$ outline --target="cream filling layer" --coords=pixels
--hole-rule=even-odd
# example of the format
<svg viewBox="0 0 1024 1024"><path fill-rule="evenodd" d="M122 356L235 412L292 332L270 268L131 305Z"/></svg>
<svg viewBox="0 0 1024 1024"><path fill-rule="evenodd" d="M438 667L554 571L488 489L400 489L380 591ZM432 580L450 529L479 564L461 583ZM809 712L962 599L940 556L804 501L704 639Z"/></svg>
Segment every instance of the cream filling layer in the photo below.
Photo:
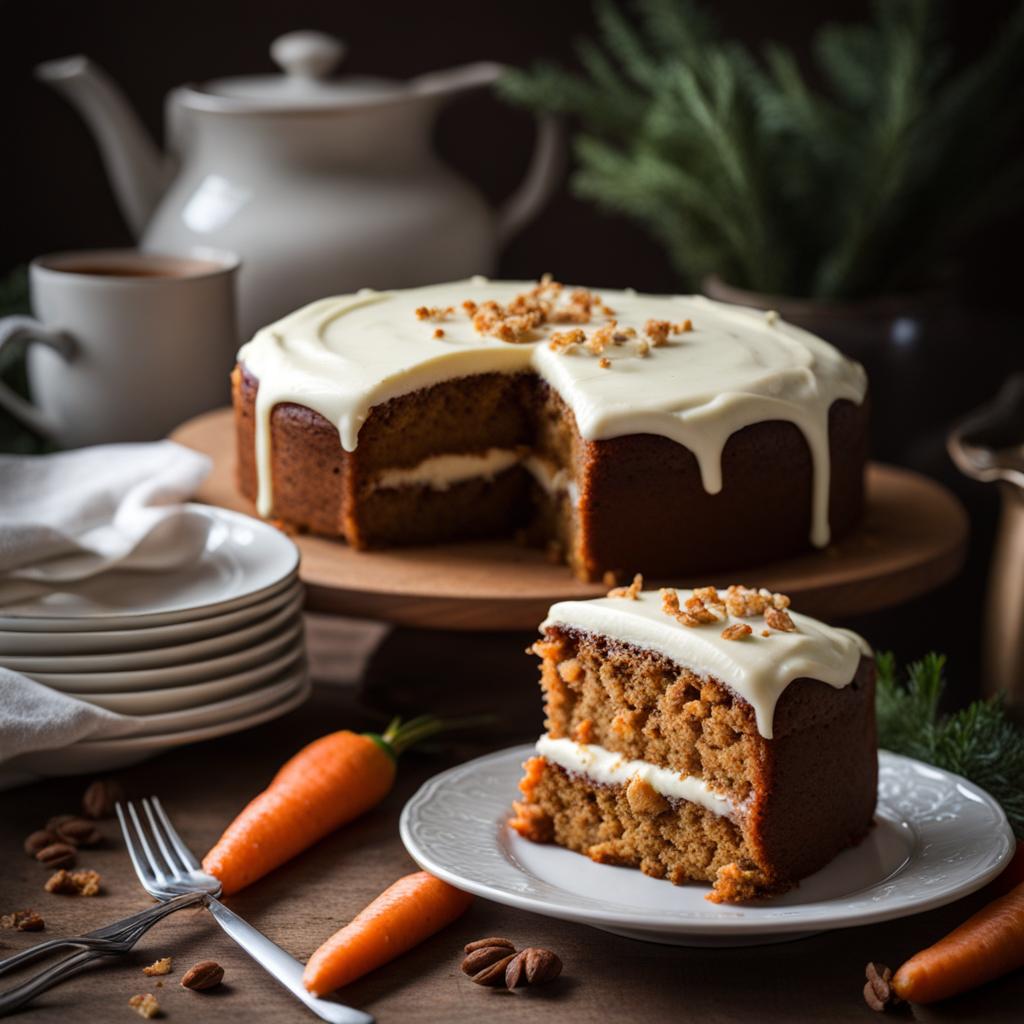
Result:
<svg viewBox="0 0 1024 1024"><path fill-rule="evenodd" d="M731 799L715 792L699 777L687 776L642 760L632 760L594 744L582 744L567 738L553 738L546 734L537 739L536 750L541 756L569 771L581 774L598 784L609 785L625 785L638 776L661 795L671 800L686 800L699 805L720 816L735 816L738 807Z"/></svg>
<svg viewBox="0 0 1024 1024"><path fill-rule="evenodd" d="M812 334L759 312L694 296L659 296L601 290L621 330L630 326L642 336L647 320L692 321L693 328L638 359L626 345L605 350L611 368L601 368L596 358L581 353L566 355L550 350L547 336L560 325L545 325L531 344L509 344L476 333L468 317L458 312L445 319L442 338L434 338L434 323L418 321L413 311L420 306L458 309L463 300L508 302L533 283L477 279L390 292L367 291L317 301L262 329L239 351L238 360L257 378L256 423L257 509L263 517L273 514L269 417L276 404L292 402L311 408L337 427L342 449L354 452L360 430L375 405L451 379L485 373L535 372L556 390L574 414L581 436L588 442L639 433L659 434L686 446L697 458L704 488L711 494L722 490L721 456L729 437L739 429L767 420L794 422L806 439L813 465L811 542L822 547L829 541L828 500L830 481L828 418L832 403L842 398L860 405L867 391L864 369Z"/></svg>
<svg viewBox="0 0 1024 1024"><path fill-rule="evenodd" d="M377 489L392 489L414 486L424 486L434 490L443 491L458 483L476 479L490 480L515 465L522 465L548 494L555 495L567 492L574 503L578 497L578 488L567 472L549 461L523 449L490 448L482 452L441 454L429 457L414 466L384 469L375 474L372 485Z"/></svg>
<svg viewBox="0 0 1024 1024"><path fill-rule="evenodd" d="M388 489L412 486L425 486L434 490L443 491L458 483L474 479L491 479L522 461L519 451L513 449L492 448L480 453L465 453L445 454L429 457L413 467L385 469L376 474L374 482L375 488Z"/></svg>
<svg viewBox="0 0 1024 1024"><path fill-rule="evenodd" d="M816 679L840 689L852 683L862 656L871 656L871 648L861 637L851 631L829 625L805 615L789 611L796 630L789 632L768 630L768 636L762 636L763 622L759 619L745 619L727 615L724 620L692 627L685 626L663 611L660 591L644 591L634 600L607 597L586 601L565 601L552 606L540 630L557 625L607 637L646 650L651 650L700 676L715 676L753 707L760 735L772 739L775 707L786 687L797 678ZM726 626L741 622L753 627L753 632L742 640L727 640L720 635ZM680 603L685 603L693 591L678 589Z"/></svg>

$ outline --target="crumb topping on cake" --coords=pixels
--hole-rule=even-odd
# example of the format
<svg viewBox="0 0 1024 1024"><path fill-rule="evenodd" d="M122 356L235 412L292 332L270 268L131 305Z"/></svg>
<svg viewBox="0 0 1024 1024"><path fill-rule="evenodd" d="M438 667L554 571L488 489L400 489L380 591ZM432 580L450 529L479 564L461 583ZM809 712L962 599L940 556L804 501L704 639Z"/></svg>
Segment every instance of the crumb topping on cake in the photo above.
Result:
<svg viewBox="0 0 1024 1024"><path fill-rule="evenodd" d="M627 587L612 588L607 597L586 601L568 601L554 604L540 630L555 627L603 636L642 650L650 650L703 677L714 676L753 707L759 734L771 739L775 705L793 679L813 678L841 690L853 681L862 656L872 652L857 634L790 611L788 595L737 586L722 591L710 586L689 591L673 588L645 592L640 577ZM758 632L749 620L763 615L764 628ZM539 641L535 647L539 652L547 641Z"/></svg>
<svg viewBox="0 0 1024 1024"><path fill-rule="evenodd" d="M861 404L867 389L863 370L825 342L783 321L768 325L760 313L694 296L641 295L626 290L600 295L589 289L564 285L547 276L537 283L472 280L390 292L367 291L317 301L262 329L238 354L239 364L258 381L254 416L257 509L266 519L274 515L270 420L276 406L292 403L312 410L337 428L342 451L352 452L373 409L395 398L462 377L498 373L532 373L544 380L573 414L582 440L601 441L640 433L663 436L693 453L705 492L717 495L723 488L722 452L732 434L765 421L792 422L806 438L812 466L811 542L820 548L829 542L829 411L838 400Z"/></svg>

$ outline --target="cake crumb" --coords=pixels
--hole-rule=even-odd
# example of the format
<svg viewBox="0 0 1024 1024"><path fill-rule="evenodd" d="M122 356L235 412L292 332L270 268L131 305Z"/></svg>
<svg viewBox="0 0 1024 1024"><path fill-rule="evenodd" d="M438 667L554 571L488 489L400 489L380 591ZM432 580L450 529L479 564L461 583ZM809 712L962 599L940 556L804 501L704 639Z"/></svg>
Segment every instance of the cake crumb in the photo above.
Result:
<svg viewBox="0 0 1024 1024"><path fill-rule="evenodd" d="M16 911L0 916L0 928L31 932L44 930L45 924L43 919L35 910L28 909Z"/></svg>
<svg viewBox="0 0 1024 1024"><path fill-rule="evenodd" d="M557 669L559 675L562 680L568 683L578 682L583 676L583 669L580 663L577 659L573 658L558 662Z"/></svg>
<svg viewBox="0 0 1024 1024"><path fill-rule="evenodd" d="M445 335L445 331L441 328L436 328L433 332L432 336L436 339L442 339Z"/></svg>
<svg viewBox="0 0 1024 1024"><path fill-rule="evenodd" d="M552 333L548 345L549 349L564 354L570 354L586 341L586 335L582 329L577 328L569 331Z"/></svg>
<svg viewBox="0 0 1024 1024"><path fill-rule="evenodd" d="M172 967L172 958L168 956L159 959L152 964L142 968L142 973L148 976L158 976L170 974Z"/></svg>
<svg viewBox="0 0 1024 1024"><path fill-rule="evenodd" d="M623 586L615 587L608 591L607 597L612 598L622 598L632 600L637 600L643 589L643 575L638 573L633 578L632 582L627 586Z"/></svg>
<svg viewBox="0 0 1024 1024"><path fill-rule="evenodd" d="M669 804L665 797L658 793L648 781L637 775L631 779L626 789L626 797L631 810L637 814L658 815L669 809Z"/></svg>
<svg viewBox="0 0 1024 1024"><path fill-rule="evenodd" d="M603 369L607 369L611 368L612 364L610 359L606 357L602 357L599 361L598 366Z"/></svg>
<svg viewBox="0 0 1024 1024"><path fill-rule="evenodd" d="M771 631L768 629L764 629L760 632L762 637L767 638L771 636Z"/></svg>
<svg viewBox="0 0 1024 1024"><path fill-rule="evenodd" d="M769 607L780 609L788 608L791 602L787 595L773 592L765 588L756 589L733 583L725 590L724 603L729 614L735 617L751 617L760 615Z"/></svg>
<svg viewBox="0 0 1024 1024"><path fill-rule="evenodd" d="M704 898L715 903L742 903L769 894L764 878L760 871L742 868L738 863L730 863L718 868L715 882L711 891Z"/></svg>
<svg viewBox="0 0 1024 1024"><path fill-rule="evenodd" d="M590 744L593 739L593 723L590 718L586 718L577 724L574 730L574 738L577 743L586 744Z"/></svg>
<svg viewBox="0 0 1024 1024"><path fill-rule="evenodd" d="M523 837L533 842L542 843L548 843L552 841L554 834L554 822L542 809L539 805L520 801L513 801L513 809L516 815L508 821L510 827Z"/></svg>
<svg viewBox="0 0 1024 1024"><path fill-rule="evenodd" d="M454 314L455 310L453 306L443 307L436 307L420 306L415 311L416 319L421 320L442 321Z"/></svg>
<svg viewBox="0 0 1024 1024"><path fill-rule="evenodd" d="M779 314L776 310L770 309L764 312L765 320L769 326L774 326L779 320Z"/></svg>
<svg viewBox="0 0 1024 1024"><path fill-rule="evenodd" d="M133 995L128 1001L128 1005L137 1013L144 1018L149 1019L153 1018L160 1014L160 1006L155 996L150 993Z"/></svg>
<svg viewBox="0 0 1024 1024"><path fill-rule="evenodd" d="M773 606L769 606L764 613L764 620L768 627L781 631L788 632L792 632L796 631L796 626L787 611L783 608L777 608Z"/></svg>
<svg viewBox="0 0 1024 1024"><path fill-rule="evenodd" d="M44 885L45 891L55 894L76 895L91 897L97 895L100 890L100 876L96 871L86 869L71 871L64 869L60 869L51 876Z"/></svg>
<svg viewBox="0 0 1024 1024"><path fill-rule="evenodd" d="M724 629L721 633L722 638L728 640L741 640L753 633L752 627L745 623L734 623Z"/></svg>

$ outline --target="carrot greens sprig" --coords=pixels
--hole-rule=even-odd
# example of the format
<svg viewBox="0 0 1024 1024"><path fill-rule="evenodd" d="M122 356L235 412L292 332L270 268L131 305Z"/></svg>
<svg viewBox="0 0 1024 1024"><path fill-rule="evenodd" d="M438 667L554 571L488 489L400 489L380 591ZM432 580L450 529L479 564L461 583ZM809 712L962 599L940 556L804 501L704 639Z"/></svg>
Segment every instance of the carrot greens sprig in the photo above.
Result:
<svg viewBox="0 0 1024 1024"><path fill-rule="evenodd" d="M204 869L219 878L226 894L236 892L290 859L342 825L366 812L387 796L395 781L398 757L416 743L441 732L473 723L480 719L445 720L425 714L404 723L396 717L381 734L340 730L315 740L285 762L266 789L255 797L240 813L203 860Z"/></svg>

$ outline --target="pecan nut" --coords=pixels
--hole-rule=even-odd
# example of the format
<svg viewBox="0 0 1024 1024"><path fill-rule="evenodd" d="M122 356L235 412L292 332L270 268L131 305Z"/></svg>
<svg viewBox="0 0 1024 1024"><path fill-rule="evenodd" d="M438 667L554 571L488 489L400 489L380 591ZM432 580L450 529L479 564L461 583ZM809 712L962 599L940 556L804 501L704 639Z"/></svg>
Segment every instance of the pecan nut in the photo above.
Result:
<svg viewBox="0 0 1024 1024"><path fill-rule="evenodd" d="M73 818L57 826L56 830L59 838L77 847L91 847L99 844L102 840L103 836L92 821L82 818Z"/></svg>
<svg viewBox="0 0 1024 1024"><path fill-rule="evenodd" d="M203 991L213 988L222 982L224 975L224 968L213 960L205 960L193 965L182 977L180 982L181 986L195 991Z"/></svg>
<svg viewBox="0 0 1024 1024"><path fill-rule="evenodd" d="M54 842L38 851L35 855L36 860L48 868L58 868L70 866L76 861L76 849L66 842Z"/></svg>
<svg viewBox="0 0 1024 1024"><path fill-rule="evenodd" d="M542 984L553 980L559 976L562 970L562 963L559 957L550 950L534 947L530 947L520 952L508 963L504 979L507 988L512 989L528 985Z"/></svg>
<svg viewBox="0 0 1024 1024"><path fill-rule="evenodd" d="M890 1005L894 1005L900 1001L891 987L892 972L890 968L881 963L869 962L865 969L866 982L863 991L864 998L868 1006L875 1011L882 1012Z"/></svg>
<svg viewBox="0 0 1024 1024"><path fill-rule="evenodd" d="M59 841L59 837L56 833L43 829L32 833L24 840L24 849L27 855L34 858L39 851Z"/></svg>
<svg viewBox="0 0 1024 1024"><path fill-rule="evenodd" d="M117 803L123 801L125 794L121 784L111 779L100 779L95 781L88 787L83 796L82 803L83 811L89 818L100 819L112 816Z"/></svg>
<svg viewBox="0 0 1024 1024"><path fill-rule="evenodd" d="M473 941L465 945L464 951L467 955L478 949L491 946L504 947L510 950L514 950L514 944L510 941L504 938L498 937L488 937Z"/></svg>
<svg viewBox="0 0 1024 1024"><path fill-rule="evenodd" d="M480 947L470 952L462 962L461 968L464 973L472 977L497 962L514 954L515 950L509 947L496 945Z"/></svg>
<svg viewBox="0 0 1024 1024"><path fill-rule="evenodd" d="M508 965L517 955L505 949L506 954L470 976L471 980L477 984L490 987L503 987L505 983L505 973Z"/></svg>

